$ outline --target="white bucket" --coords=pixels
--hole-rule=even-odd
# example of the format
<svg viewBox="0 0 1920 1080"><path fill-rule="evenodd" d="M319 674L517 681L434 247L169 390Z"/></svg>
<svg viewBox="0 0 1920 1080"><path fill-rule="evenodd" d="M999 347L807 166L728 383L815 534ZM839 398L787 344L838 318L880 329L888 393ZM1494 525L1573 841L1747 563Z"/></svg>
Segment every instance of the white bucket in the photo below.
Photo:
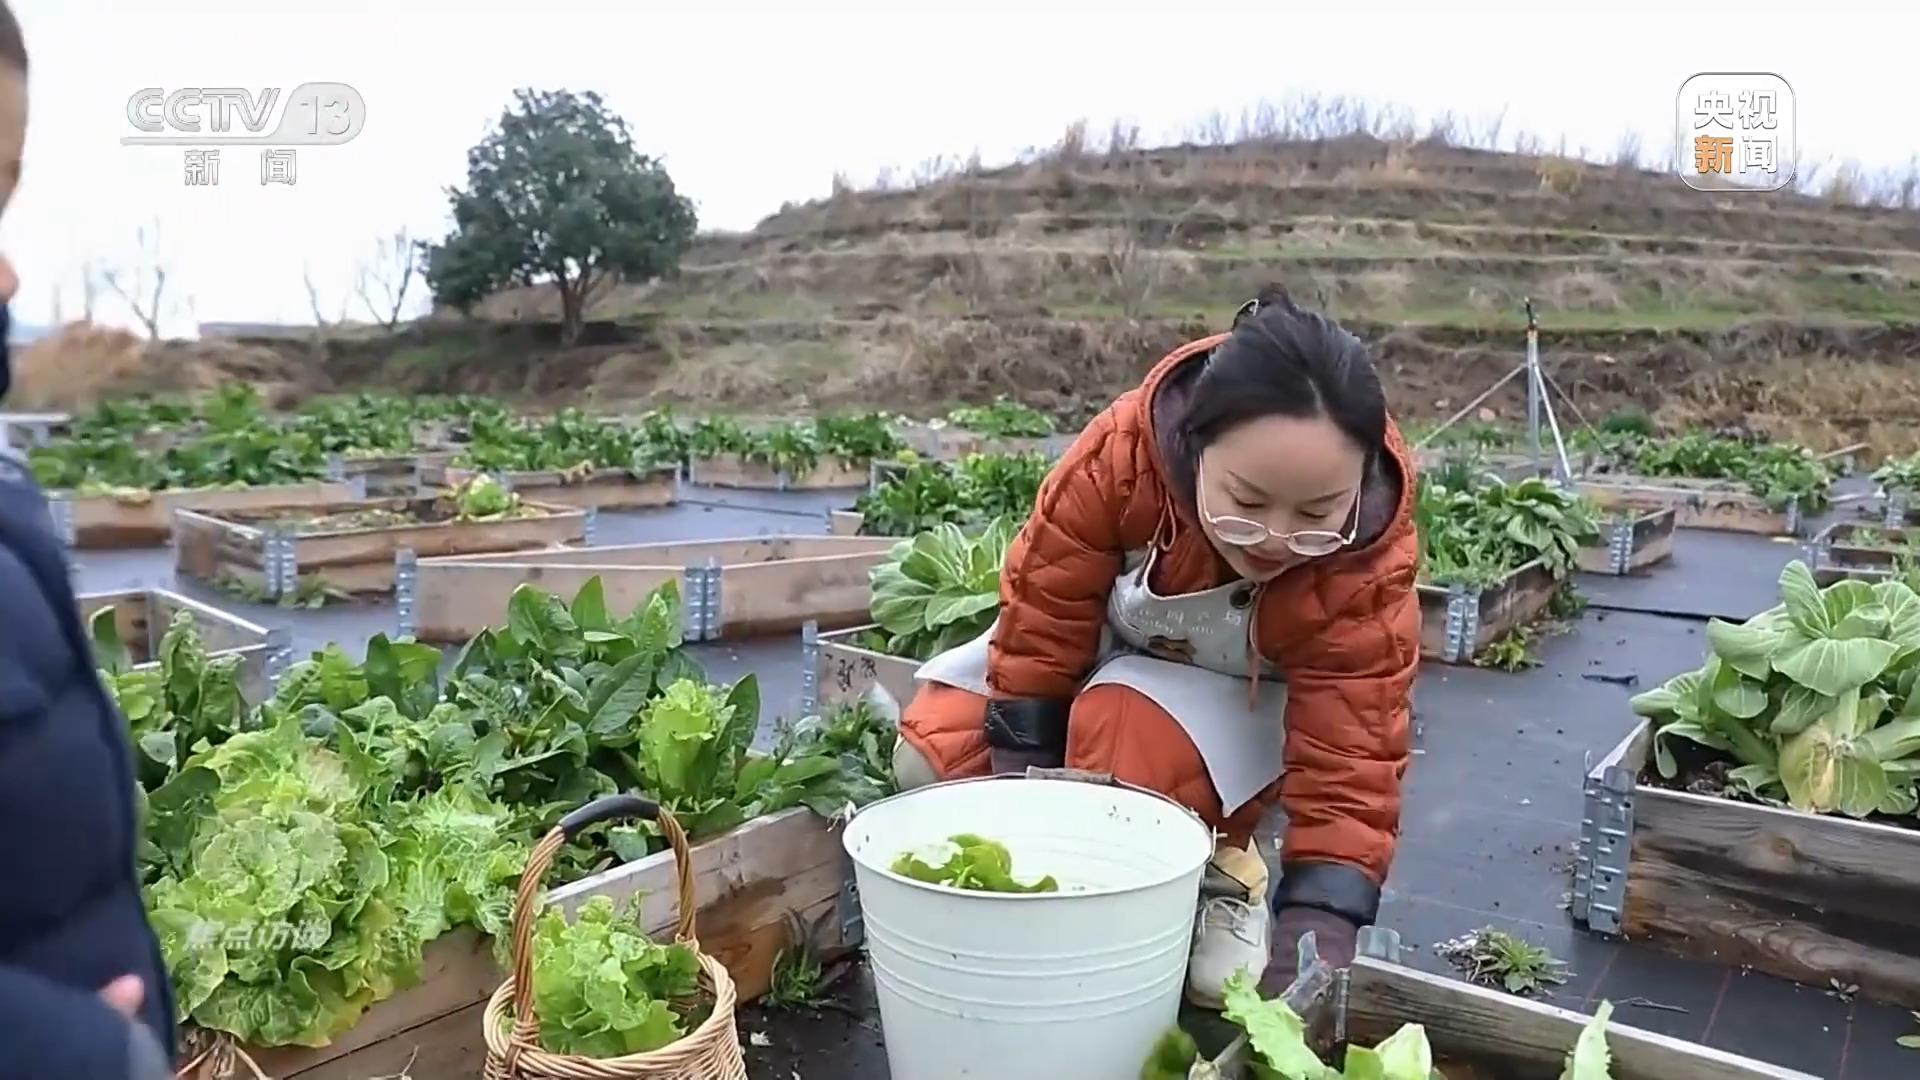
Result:
<svg viewBox="0 0 1920 1080"><path fill-rule="evenodd" d="M1041 1080L1135 1080L1154 1043L1178 1018L1203 872L1213 850L1212 833L1194 814L1170 800L1132 788L1073 780L996 778L939 783L878 801L854 815L842 837L854 866L892 1080ZM1062 890L1056 893L1000 894L962 891L907 879L889 869L900 855L911 850L940 861L943 842L956 833L975 833L1008 847L1017 881L1054 875Z"/></svg>

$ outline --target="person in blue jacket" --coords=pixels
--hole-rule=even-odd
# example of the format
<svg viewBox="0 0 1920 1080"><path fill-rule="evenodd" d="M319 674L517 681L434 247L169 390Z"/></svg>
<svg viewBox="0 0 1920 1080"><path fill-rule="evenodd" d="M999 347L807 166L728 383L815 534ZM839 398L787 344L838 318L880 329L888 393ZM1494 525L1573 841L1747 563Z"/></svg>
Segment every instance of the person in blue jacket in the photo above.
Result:
<svg viewBox="0 0 1920 1080"><path fill-rule="evenodd" d="M0 1080L167 1080L173 1074L173 1006L162 955L146 916L136 869L134 779L126 727L97 674L44 496L18 453L0 449L0 822L0 1025ZM18 21L0 0L0 213L19 179L27 109L27 58ZM0 400L11 381L5 338L11 320L0 306ZM17 282L11 265L0 259L0 305L12 298Z"/></svg>

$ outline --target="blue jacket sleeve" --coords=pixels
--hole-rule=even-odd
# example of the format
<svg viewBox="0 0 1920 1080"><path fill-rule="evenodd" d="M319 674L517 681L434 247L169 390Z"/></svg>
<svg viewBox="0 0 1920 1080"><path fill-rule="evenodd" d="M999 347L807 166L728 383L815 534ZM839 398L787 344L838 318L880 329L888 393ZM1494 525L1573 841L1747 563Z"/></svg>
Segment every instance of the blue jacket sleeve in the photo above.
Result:
<svg viewBox="0 0 1920 1080"><path fill-rule="evenodd" d="M170 1080L173 1074L158 1040L144 1025L129 1021L94 995L17 968L0 966L0 1053L0 1080Z"/></svg>

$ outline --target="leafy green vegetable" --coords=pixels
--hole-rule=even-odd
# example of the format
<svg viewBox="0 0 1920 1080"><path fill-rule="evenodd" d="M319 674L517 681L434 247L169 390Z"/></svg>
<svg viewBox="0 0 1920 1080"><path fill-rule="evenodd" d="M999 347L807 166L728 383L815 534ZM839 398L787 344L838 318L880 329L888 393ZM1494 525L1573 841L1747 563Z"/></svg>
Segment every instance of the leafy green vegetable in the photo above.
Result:
<svg viewBox="0 0 1920 1080"><path fill-rule="evenodd" d="M1603 1000L1599 1004L1592 1018L1584 1025L1568 1058L1560 1080L1611 1080L1611 1055L1606 1039L1606 1029L1613 1011L1612 1002Z"/></svg>
<svg viewBox="0 0 1920 1080"><path fill-rule="evenodd" d="M821 416L806 421L778 423L751 429L727 418L705 418L694 424L687 443L687 453L696 460L734 454L746 462L766 465L798 477L811 473L823 459L832 458L853 466L896 455L906 446L891 426L891 418L881 412L838 416Z"/></svg>
<svg viewBox="0 0 1920 1080"><path fill-rule="evenodd" d="M1252 1071L1256 1076L1284 1080L1445 1080L1434 1066L1434 1054L1423 1026L1407 1023L1374 1047L1346 1044L1339 1069L1327 1065L1310 1045L1306 1022L1281 999L1263 999L1256 988L1254 975L1243 969L1229 978L1223 989L1224 1015L1246 1032L1253 1054ZM1609 1080L1610 1057L1604 1034L1612 1012L1611 1004L1603 1001L1570 1048L1562 1080Z"/></svg>
<svg viewBox="0 0 1920 1080"><path fill-rule="evenodd" d="M1199 1057L1199 1049L1192 1035L1177 1026L1164 1033L1151 1050L1140 1074L1140 1080L1186 1080L1193 1065Z"/></svg>
<svg viewBox="0 0 1920 1080"><path fill-rule="evenodd" d="M1018 454L972 454L955 463L917 460L891 471L879 484L856 500L854 509L862 515L861 530L866 535L911 536L946 522L974 528L1003 516L1022 522L1033 510L1040 486L1052 465L1041 453Z"/></svg>
<svg viewBox="0 0 1920 1080"><path fill-rule="evenodd" d="M618 912L609 896L593 896L583 903L571 922L556 908L546 908L535 921L532 962L535 1009L540 1023L539 1044L551 1053L598 1058L609 1058L659 1049L684 1036L694 1020L700 963L689 945L653 942L638 929L634 911Z"/></svg>
<svg viewBox="0 0 1920 1080"><path fill-rule="evenodd" d="M1054 434L1055 426L1053 419L1041 411L1001 396L988 406L964 406L953 409L947 416L947 421L955 426L977 434L1003 438L1045 438Z"/></svg>
<svg viewBox="0 0 1920 1080"><path fill-rule="evenodd" d="M658 441L659 428L644 423L636 428L593 417L577 409L567 409L539 424L503 415L476 417L470 425L470 441L456 460L459 465L492 472L590 470L598 468L641 471L677 462L680 451L677 440Z"/></svg>
<svg viewBox="0 0 1920 1080"><path fill-rule="evenodd" d="M173 829L149 833L172 868L146 887L150 917L160 936L181 1017L265 1045L323 1045L349 1028L370 1005L420 980L424 944L456 925L472 924L491 934L504 930L509 890L522 859L506 813L457 788L417 799L396 798L397 779L369 758L339 754L316 744L290 716L268 730L241 733L200 757L155 792L149 804L176 808Z"/></svg>
<svg viewBox="0 0 1920 1080"><path fill-rule="evenodd" d="M607 611L601 582L594 578L569 602L525 585L510 598L506 623L475 638L441 685L437 647L375 635L359 663L333 645L287 668L269 699L249 708L234 685L235 656L207 657L187 614L169 628L154 666L103 675L129 720L139 752L142 877L185 1022L263 1045L323 1045L374 1003L417 980L425 943L459 925L496 935L506 923L510 893L531 842L563 814L602 793L646 788L679 813L697 839L762 814L802 805L828 815L888 794L891 782L873 774L863 750L880 740L877 718L786 729L770 754L749 750L761 709L754 680L712 688L680 647L678 596L665 587L620 619ZM559 853L563 878L646 854L660 843L648 833L600 828ZM119 664L125 651L101 640L101 653Z"/></svg>
<svg viewBox="0 0 1920 1080"><path fill-rule="evenodd" d="M1797 501L1804 512L1815 513L1827 508L1834 473L1807 448L1706 433L1691 433L1685 435L1634 441L1620 455L1619 468L1638 476L1725 480L1741 485L1777 509Z"/></svg>
<svg viewBox="0 0 1920 1080"><path fill-rule="evenodd" d="M930 864L911 851L897 857L891 869L894 873L919 881L963 890L1002 893L1048 893L1058 891L1058 882L1049 874L1027 885L1013 879L1011 855L1003 844L972 834L956 834L948 840L955 850L939 865Z"/></svg>
<svg viewBox="0 0 1920 1080"><path fill-rule="evenodd" d="M1775 801L1811 813L1912 815L1920 797L1920 596L1902 580L1867 583L1847 579L1821 589L1804 563L1796 561L1784 568L1779 581L1782 603L1738 625L1714 619L1707 629L1712 654L1705 665L1633 698L1632 709L1653 721L1656 769L1663 778L1679 775L1673 740L1684 740L1732 760L1725 778L1728 793Z"/></svg>
<svg viewBox="0 0 1920 1080"><path fill-rule="evenodd" d="M1569 574L1580 547L1597 541L1599 535L1590 506L1583 500L1537 477L1509 483L1494 475L1474 476L1467 464L1450 463L1437 470L1418 475L1414 520L1421 544L1422 577L1432 584L1486 586L1500 581L1525 564L1539 561L1559 578Z"/></svg>
<svg viewBox="0 0 1920 1080"><path fill-rule="evenodd" d="M870 571L872 614L888 636L887 651L894 655L922 660L976 637L990 626L999 604L999 577L1006 551L1017 528L1013 519L1001 517L976 536L968 536L960 527L946 523L893 546L886 560Z"/></svg>

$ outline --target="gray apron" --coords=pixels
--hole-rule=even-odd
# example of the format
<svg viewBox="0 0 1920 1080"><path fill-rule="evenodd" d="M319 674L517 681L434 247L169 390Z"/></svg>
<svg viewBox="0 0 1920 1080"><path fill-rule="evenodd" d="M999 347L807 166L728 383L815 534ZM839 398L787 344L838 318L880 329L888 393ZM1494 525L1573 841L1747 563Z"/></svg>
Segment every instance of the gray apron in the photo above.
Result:
<svg viewBox="0 0 1920 1080"><path fill-rule="evenodd" d="M1146 585L1155 555L1134 553L1110 593L1098 665L1082 688L1110 684L1125 685L1155 702L1179 724L1197 748L1227 815L1239 810L1282 774L1285 690L1280 671L1263 657L1257 702L1249 709L1250 602L1256 587L1243 581L1202 592L1162 597ZM987 666L992 627L983 636L930 658L916 672L916 679L988 695Z"/></svg>

